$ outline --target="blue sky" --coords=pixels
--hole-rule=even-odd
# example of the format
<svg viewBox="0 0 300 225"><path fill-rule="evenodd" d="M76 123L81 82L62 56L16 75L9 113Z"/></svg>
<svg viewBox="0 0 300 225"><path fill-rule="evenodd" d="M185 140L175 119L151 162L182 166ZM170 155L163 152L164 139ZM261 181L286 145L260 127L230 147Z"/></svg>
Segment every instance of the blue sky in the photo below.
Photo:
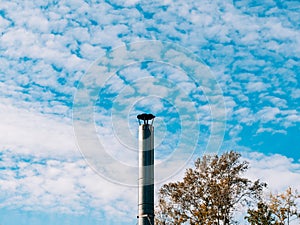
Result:
<svg viewBox="0 0 300 225"><path fill-rule="evenodd" d="M260 178L269 184L269 190L281 191L290 186L300 190L300 148L298 143L300 118L299 105L300 94L299 83L300 33L299 29L300 9L298 1L202 1L138 1L134 0L94 1L75 0L65 1L2 1L0 7L0 191L0 224L58 225L63 224L135 224L137 209L136 169L137 157L136 146L137 112L150 111L157 115L155 122L156 137L157 189L164 182L180 178L185 168L191 165L194 158L212 150L219 153L233 149L242 153L243 158L250 162L251 167L246 176L255 179ZM88 143L96 143L99 148L92 148Z"/></svg>

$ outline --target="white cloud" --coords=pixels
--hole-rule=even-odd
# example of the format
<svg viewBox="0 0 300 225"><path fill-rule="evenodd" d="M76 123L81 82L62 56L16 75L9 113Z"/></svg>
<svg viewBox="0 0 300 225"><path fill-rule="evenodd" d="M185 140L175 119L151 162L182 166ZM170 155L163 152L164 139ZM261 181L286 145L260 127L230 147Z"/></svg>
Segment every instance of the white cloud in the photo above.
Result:
<svg viewBox="0 0 300 225"><path fill-rule="evenodd" d="M253 179L260 179L268 184L270 191L277 191L281 192L286 190L290 186L294 188L299 190L300 186L300 166L299 162L295 162L294 160L282 155L277 154L271 155L265 155L261 153L254 152L247 154L242 154L245 158L250 164L250 169L246 174Z"/></svg>
<svg viewBox="0 0 300 225"><path fill-rule="evenodd" d="M300 98L300 89L293 89L291 94L292 98L296 99Z"/></svg>
<svg viewBox="0 0 300 225"><path fill-rule="evenodd" d="M287 108L288 105L286 100L278 97L272 96L261 96L262 98L261 100L269 102L273 105L271 106L277 107L282 109L283 108Z"/></svg>
<svg viewBox="0 0 300 225"><path fill-rule="evenodd" d="M261 127L257 130L256 134L262 133L264 132L268 132L273 134L278 133L285 134L286 136L287 132L286 130L279 130L271 128L267 128Z"/></svg>
<svg viewBox="0 0 300 225"><path fill-rule="evenodd" d="M111 218L116 217L121 218L126 214L132 215L134 213L131 209L136 206L137 198L137 189L133 188L129 188L107 182L101 178L88 167L84 160L77 160L63 159L55 160L31 157L30 161L23 160L22 155L9 152L1 152L8 156L7 161L2 159L1 166L7 168L1 172L0 182L1 196L1 207L20 208L31 210L46 211L49 213L55 213L62 212L70 214L86 214L91 213L95 215L97 211L102 210ZM126 201L130 208L117 207ZM16 167L19 169L8 169L11 167ZM111 208L118 208L112 211ZM14 160L11 160L13 156Z"/></svg>
<svg viewBox="0 0 300 225"><path fill-rule="evenodd" d="M0 126L0 142L3 150L10 149L16 153L25 154L47 156L62 156L68 155L79 156L79 155L76 149L75 140L70 120L57 118L53 116L42 114L36 111L28 109L20 109L9 105L0 104L0 115L2 119Z"/></svg>
<svg viewBox="0 0 300 225"><path fill-rule="evenodd" d="M234 111L234 113L237 117L237 121L241 122L239 123L244 123L248 125L252 124L255 120L255 118L253 114L249 108L244 107L240 107L240 108Z"/></svg>
<svg viewBox="0 0 300 225"><path fill-rule="evenodd" d="M259 82L249 82L246 86L246 87L249 93L250 92L257 92L266 91L268 88L269 86L270 85L263 82L257 81Z"/></svg>
<svg viewBox="0 0 300 225"><path fill-rule="evenodd" d="M280 114L280 109L279 109L276 107L264 107L264 108L260 110L257 114L257 118L263 123L269 122L272 121L276 121L277 119L276 115Z"/></svg>

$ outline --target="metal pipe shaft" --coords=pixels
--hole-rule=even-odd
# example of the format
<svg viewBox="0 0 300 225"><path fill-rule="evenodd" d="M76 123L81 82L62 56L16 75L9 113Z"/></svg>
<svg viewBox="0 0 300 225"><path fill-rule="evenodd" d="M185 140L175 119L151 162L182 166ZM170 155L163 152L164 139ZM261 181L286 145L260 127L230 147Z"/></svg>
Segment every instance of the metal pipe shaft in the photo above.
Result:
<svg viewBox="0 0 300 225"><path fill-rule="evenodd" d="M139 127L139 184L138 207L138 225L154 225L154 127L149 124L141 124Z"/></svg>

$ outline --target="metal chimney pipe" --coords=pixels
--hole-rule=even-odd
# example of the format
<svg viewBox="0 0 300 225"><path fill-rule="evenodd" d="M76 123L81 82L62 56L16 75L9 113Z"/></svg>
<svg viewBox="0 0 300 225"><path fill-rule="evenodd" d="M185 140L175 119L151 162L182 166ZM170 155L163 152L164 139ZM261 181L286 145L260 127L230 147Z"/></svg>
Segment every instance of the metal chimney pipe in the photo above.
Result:
<svg viewBox="0 0 300 225"><path fill-rule="evenodd" d="M139 128L139 179L138 210L138 225L154 225L154 128L151 123L150 125L148 120L152 120L156 117L151 114L142 114L138 115L139 123L140 123ZM144 124L141 124L141 120L143 120Z"/></svg>

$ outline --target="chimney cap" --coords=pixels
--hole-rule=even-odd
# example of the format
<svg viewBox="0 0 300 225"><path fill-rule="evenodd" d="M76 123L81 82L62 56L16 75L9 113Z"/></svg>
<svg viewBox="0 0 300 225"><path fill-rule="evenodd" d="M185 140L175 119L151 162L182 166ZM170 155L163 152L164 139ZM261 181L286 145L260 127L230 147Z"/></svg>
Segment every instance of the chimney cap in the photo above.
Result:
<svg viewBox="0 0 300 225"><path fill-rule="evenodd" d="M137 118L139 121L142 120L144 121L144 124L148 124L149 119L150 120L152 120L156 117L152 114L148 114L145 113L137 115Z"/></svg>

